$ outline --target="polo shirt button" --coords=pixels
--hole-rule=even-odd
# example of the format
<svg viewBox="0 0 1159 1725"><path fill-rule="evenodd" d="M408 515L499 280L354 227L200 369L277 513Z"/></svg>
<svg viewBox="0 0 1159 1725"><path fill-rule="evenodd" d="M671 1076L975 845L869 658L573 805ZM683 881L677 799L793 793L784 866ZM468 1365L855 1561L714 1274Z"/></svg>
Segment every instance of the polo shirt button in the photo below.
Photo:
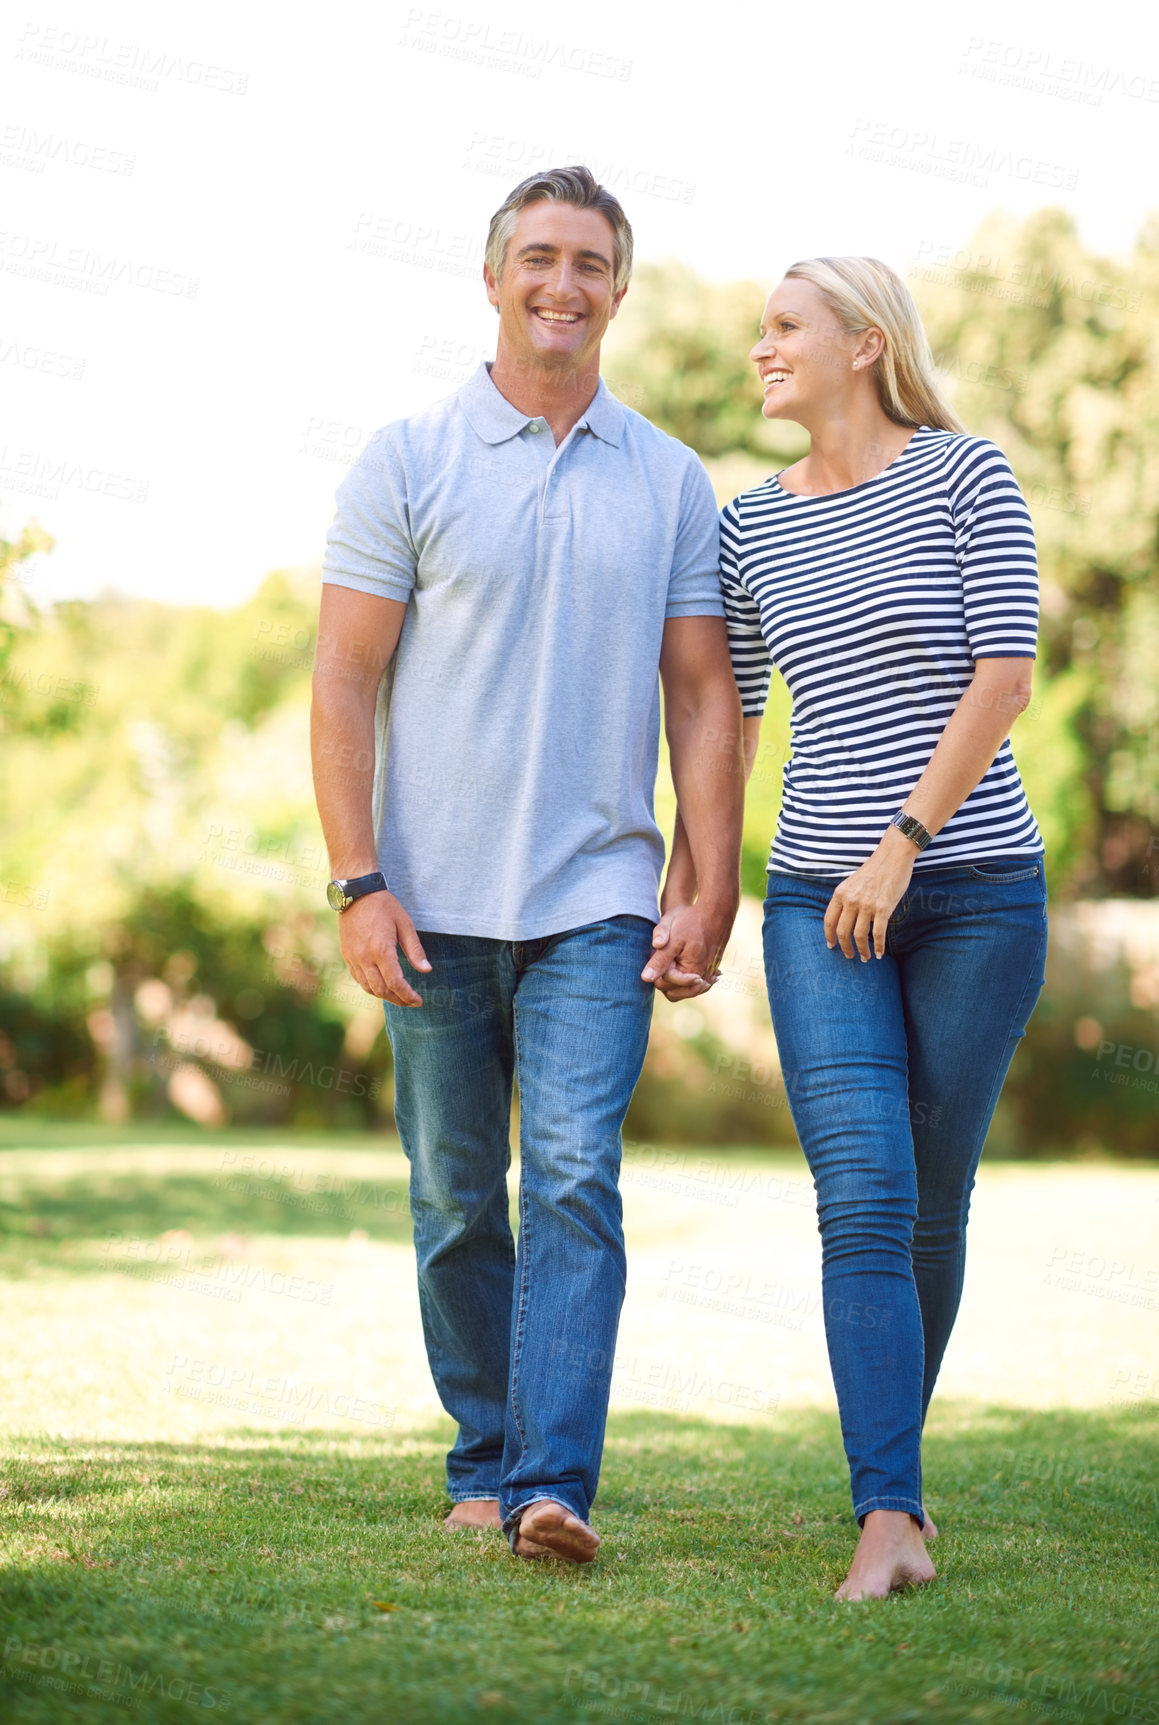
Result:
<svg viewBox="0 0 1159 1725"><path fill-rule="evenodd" d="M538 433L541 428L539 422L530 422L528 426L528 430L533 433Z"/></svg>

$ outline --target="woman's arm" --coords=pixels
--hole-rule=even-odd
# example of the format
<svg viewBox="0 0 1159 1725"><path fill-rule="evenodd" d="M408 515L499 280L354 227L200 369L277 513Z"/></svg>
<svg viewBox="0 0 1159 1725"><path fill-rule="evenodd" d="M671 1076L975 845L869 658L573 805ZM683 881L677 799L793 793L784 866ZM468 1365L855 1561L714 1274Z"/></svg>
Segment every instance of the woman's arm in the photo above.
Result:
<svg viewBox="0 0 1159 1725"><path fill-rule="evenodd" d="M918 819L932 835L941 829L981 781L1016 718L1030 703L1033 660L1025 656L978 659L974 678L957 705L919 781L902 806L904 812ZM871 944L878 958L883 956L889 918L908 885L918 850L896 827L889 826L868 861L836 887L824 920L825 939L830 948L837 944L848 959L856 952L867 963Z"/></svg>

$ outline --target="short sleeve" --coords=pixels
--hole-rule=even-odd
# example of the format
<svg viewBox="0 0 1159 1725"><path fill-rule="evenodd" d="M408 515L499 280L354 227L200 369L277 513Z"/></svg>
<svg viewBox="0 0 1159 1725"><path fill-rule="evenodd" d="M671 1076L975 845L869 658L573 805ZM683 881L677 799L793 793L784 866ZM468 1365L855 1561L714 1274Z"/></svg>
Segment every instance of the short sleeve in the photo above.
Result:
<svg viewBox="0 0 1159 1725"><path fill-rule="evenodd" d="M719 587L719 542L716 505L708 475L700 461L689 452L690 457L681 490L679 517L665 612L665 618L688 616L723 616L723 609Z"/></svg>
<svg viewBox="0 0 1159 1725"><path fill-rule="evenodd" d="M961 573L967 637L972 657L1036 657L1038 617L1038 576L1035 537L1029 510L1006 457L994 444L978 439L963 439L949 477L949 498L954 521L956 555Z"/></svg>
<svg viewBox="0 0 1159 1725"><path fill-rule="evenodd" d="M336 493L336 513L328 534L322 572L323 582L406 602L415 584L416 556L410 530L403 459L385 429L374 435Z"/></svg>
<svg viewBox="0 0 1159 1725"><path fill-rule="evenodd" d="M739 517L735 500L720 513L720 585L725 614L731 660L745 716L762 716L766 705L772 665L771 656L762 632L759 607L741 580L739 560L741 537Z"/></svg>

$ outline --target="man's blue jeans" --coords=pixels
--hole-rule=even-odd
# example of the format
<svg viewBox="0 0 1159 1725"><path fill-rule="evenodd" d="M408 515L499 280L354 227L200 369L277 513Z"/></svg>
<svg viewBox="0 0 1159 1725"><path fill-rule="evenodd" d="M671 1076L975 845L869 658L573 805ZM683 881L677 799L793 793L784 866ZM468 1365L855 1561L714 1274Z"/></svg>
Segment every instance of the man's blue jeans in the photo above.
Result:
<svg viewBox="0 0 1159 1725"><path fill-rule="evenodd" d="M420 976L402 959L403 971L425 1001L421 1008L385 1007L395 1067L397 1126L409 1161L420 1303L429 1363L442 1404L460 1427L447 1463L448 1492L455 1501L496 1497L509 1536L529 1503L551 1497L587 1521L598 1480L625 1269L620 1195L621 1126L645 1056L654 992L640 974L652 951L652 924L637 916L621 916L523 943L422 931L421 938L433 971ZM513 1078L518 1082L521 1160L518 1251L512 1239L506 1190Z"/></svg>
<svg viewBox="0 0 1159 1725"><path fill-rule="evenodd" d="M884 958L863 962L826 947L822 923L835 883L814 877L770 873L764 920L764 954L772 1016L792 1115L817 1189L826 1334L850 1472L855 1516L886 1508L922 1517L920 1440L925 1415L959 1305L964 1275L965 1232L976 1167L1005 1075L1043 984L1047 932L1044 863L1032 859L927 870L915 876L890 921Z"/></svg>

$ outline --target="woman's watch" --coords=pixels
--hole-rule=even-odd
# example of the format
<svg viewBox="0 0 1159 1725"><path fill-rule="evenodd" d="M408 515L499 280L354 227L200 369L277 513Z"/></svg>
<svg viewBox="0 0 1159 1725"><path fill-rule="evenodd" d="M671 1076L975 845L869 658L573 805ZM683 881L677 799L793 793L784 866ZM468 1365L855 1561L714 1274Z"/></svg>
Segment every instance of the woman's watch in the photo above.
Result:
<svg viewBox="0 0 1159 1725"><path fill-rule="evenodd" d="M919 852L924 850L931 841L932 836L923 824L915 818L900 811L891 818L890 825L898 828L902 835L915 844Z"/></svg>
<svg viewBox="0 0 1159 1725"><path fill-rule="evenodd" d="M356 899L371 893L390 890L385 876L380 870L360 877L331 880L327 888L327 898L331 908L338 912L345 911Z"/></svg>

